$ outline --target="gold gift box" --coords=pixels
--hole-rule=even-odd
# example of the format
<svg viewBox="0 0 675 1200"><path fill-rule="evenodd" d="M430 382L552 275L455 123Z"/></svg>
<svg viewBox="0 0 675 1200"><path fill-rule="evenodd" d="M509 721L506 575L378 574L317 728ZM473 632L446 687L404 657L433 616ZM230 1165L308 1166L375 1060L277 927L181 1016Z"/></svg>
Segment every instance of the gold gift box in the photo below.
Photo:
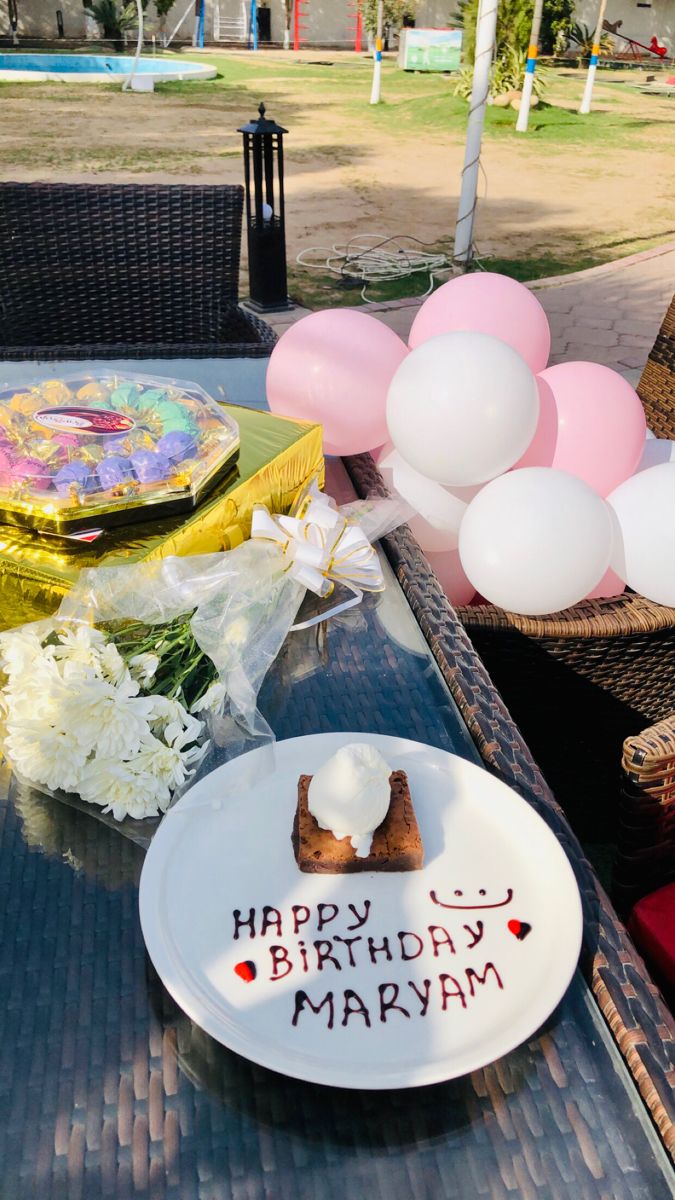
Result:
<svg viewBox="0 0 675 1200"><path fill-rule="evenodd" d="M133 524L123 528L105 530L92 545L71 542L0 524L0 630L44 617L55 611L82 569L131 563L174 555L201 554L231 549L249 536L253 505L263 503L273 512L288 512L299 489L316 475L323 485L322 427L228 404L222 406L239 424L241 444L239 459L233 471L190 515Z"/></svg>

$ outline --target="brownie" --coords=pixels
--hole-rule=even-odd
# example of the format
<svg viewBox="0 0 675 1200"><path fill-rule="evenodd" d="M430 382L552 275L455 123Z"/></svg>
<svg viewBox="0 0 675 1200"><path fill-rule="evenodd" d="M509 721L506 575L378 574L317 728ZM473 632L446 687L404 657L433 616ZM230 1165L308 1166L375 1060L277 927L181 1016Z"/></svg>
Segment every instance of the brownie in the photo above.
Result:
<svg viewBox="0 0 675 1200"><path fill-rule="evenodd" d="M387 815L374 832L370 853L365 857L357 857L349 838L337 840L331 832L320 827L308 808L308 791L313 776L301 775L298 784L298 800L292 834L293 853L302 872L335 874L368 871L408 871L421 869L423 865L423 848L405 771L397 770L390 775L391 798Z"/></svg>

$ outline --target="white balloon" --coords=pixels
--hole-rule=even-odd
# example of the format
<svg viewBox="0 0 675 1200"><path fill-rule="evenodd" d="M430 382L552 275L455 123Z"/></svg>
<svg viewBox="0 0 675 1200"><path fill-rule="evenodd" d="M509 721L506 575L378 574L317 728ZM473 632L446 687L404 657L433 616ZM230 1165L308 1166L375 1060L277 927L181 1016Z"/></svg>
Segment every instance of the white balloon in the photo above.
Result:
<svg viewBox="0 0 675 1200"><path fill-rule="evenodd" d="M460 530L459 549L463 569L478 592L491 602L507 610L527 615L543 615L560 611L582 600L600 581L609 565L613 540L611 515L603 499L582 480L558 469L533 467L512 471L488 483L469 505Z"/></svg>
<svg viewBox="0 0 675 1200"><path fill-rule="evenodd" d="M391 445L387 445L377 457L378 467L388 487L397 492L419 514L408 521L422 549L426 551L448 551L457 547L460 524L469 502L480 488L448 489L416 472Z"/></svg>
<svg viewBox="0 0 675 1200"><path fill-rule="evenodd" d="M518 353L501 340L478 332L455 332L434 337L413 350L400 365L390 385L387 400L387 420L391 441L407 463L421 474L446 486L461 487L484 483L512 467L530 445L536 431L539 414L539 397L534 375Z"/></svg>
<svg viewBox="0 0 675 1200"><path fill-rule="evenodd" d="M377 463L388 486L398 493L420 514L409 522L422 550L455 550L459 536L459 528L468 503L479 492L479 487L450 488L444 487L410 467L396 449L391 446L383 451Z"/></svg>
<svg viewBox="0 0 675 1200"><path fill-rule="evenodd" d="M675 462L675 441L664 439L653 438L646 440L641 459L635 473L643 471L664 463Z"/></svg>
<svg viewBox="0 0 675 1200"><path fill-rule="evenodd" d="M675 463L667 462L639 472L620 485L608 496L607 501L618 521L620 532L615 538L612 566L620 578L624 579L633 590L659 604L675 607Z"/></svg>

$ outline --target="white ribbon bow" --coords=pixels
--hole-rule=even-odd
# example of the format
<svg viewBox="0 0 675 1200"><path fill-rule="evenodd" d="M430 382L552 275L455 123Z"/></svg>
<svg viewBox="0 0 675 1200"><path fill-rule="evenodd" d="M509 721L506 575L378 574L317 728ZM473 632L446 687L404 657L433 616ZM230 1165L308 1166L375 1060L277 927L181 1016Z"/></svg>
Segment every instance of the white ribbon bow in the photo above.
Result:
<svg viewBox="0 0 675 1200"><path fill-rule="evenodd" d="M384 579L377 554L360 527L341 515L331 500L313 484L302 496L294 510L295 515L270 514L264 506L254 506L252 518L251 537L276 542L285 558L287 571L300 584L320 597L327 597L332 593L335 583L343 584L355 595L353 599L297 628L305 627L356 604L361 600L364 591L381 591L384 586Z"/></svg>

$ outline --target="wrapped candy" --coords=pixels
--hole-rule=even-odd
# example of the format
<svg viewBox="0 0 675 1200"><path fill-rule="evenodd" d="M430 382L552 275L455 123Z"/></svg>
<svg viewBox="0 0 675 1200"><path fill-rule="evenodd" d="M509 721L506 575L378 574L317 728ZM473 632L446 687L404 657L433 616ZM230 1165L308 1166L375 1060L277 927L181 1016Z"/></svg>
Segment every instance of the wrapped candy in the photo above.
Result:
<svg viewBox="0 0 675 1200"><path fill-rule="evenodd" d="M131 464L138 479L141 483L153 483L166 479L170 472L170 464L168 459L162 454L149 450L141 450L131 455Z"/></svg>
<svg viewBox="0 0 675 1200"><path fill-rule="evenodd" d="M11 476L15 481L26 480L35 481L36 486L42 489L49 487L51 483L51 473L48 467L38 459L34 457L22 457L14 458L11 468Z"/></svg>
<svg viewBox="0 0 675 1200"><path fill-rule="evenodd" d="M196 385L103 371L96 375L38 380L20 392L15 388L0 390L0 501L11 520L46 532L57 533L81 530L83 519L100 526L151 518L170 502L172 515L193 509L203 494L227 474L232 460L238 455L239 439L237 423Z"/></svg>
<svg viewBox="0 0 675 1200"><path fill-rule="evenodd" d="M197 445L193 434L180 430L175 430L165 434L157 441L157 451L165 456L172 462L178 462L191 457L196 453Z"/></svg>
<svg viewBox="0 0 675 1200"><path fill-rule="evenodd" d="M58 493L62 496L69 495L73 489L79 491L89 491L94 484L94 478L89 467L83 463L75 461L61 468L54 477L54 484Z"/></svg>
<svg viewBox="0 0 675 1200"><path fill-rule="evenodd" d="M133 475L133 468L130 460L121 456L109 454L100 461L96 473L101 486L103 489L113 488L128 480Z"/></svg>

